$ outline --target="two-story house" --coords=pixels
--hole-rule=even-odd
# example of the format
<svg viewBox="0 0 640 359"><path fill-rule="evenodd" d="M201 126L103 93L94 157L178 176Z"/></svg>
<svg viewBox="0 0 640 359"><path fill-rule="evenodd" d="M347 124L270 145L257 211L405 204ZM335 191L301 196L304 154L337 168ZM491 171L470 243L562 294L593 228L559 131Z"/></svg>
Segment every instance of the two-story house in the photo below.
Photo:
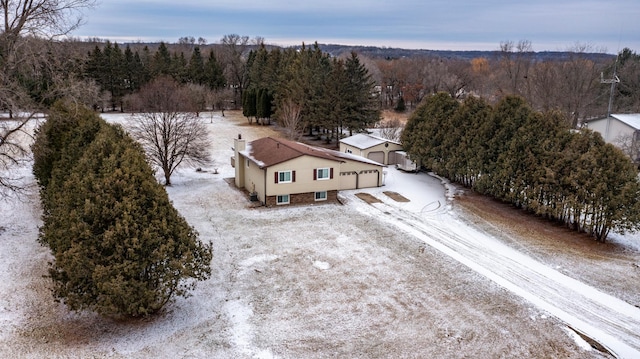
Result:
<svg viewBox="0 0 640 359"><path fill-rule="evenodd" d="M337 194L339 190L353 189L382 186L385 166L377 162L351 154L307 145L302 143L278 138L267 137L246 143L240 136L234 140L234 153L235 183L237 187L246 189L253 199L267 206L309 203L324 201L337 201Z"/></svg>

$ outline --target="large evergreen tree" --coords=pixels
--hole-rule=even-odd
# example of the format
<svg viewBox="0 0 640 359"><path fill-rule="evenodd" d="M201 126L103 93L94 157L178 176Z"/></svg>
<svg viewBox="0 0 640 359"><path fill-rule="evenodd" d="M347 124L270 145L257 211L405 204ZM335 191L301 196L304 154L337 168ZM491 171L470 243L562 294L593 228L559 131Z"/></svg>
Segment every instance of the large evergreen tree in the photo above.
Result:
<svg viewBox="0 0 640 359"><path fill-rule="evenodd" d="M444 92L440 92L425 99L422 104L409 118L401 137L404 149L416 160L420 161L422 165L439 172L446 167L444 162L448 159L445 155L442 145L445 137L450 135L451 127L449 123L450 119L454 114L458 106L457 101Z"/></svg>
<svg viewBox="0 0 640 359"><path fill-rule="evenodd" d="M49 272L54 283L54 296L74 310L90 309L104 315L137 317L150 315L162 309L164 305L177 296L186 296L197 280L207 279L210 273L211 247L198 241L196 232L172 206L163 187L157 183L141 149L121 128L98 120L100 128L71 167L61 166L64 161L53 161L54 171L64 172L65 176L52 176L61 183L55 186L47 185L44 190L49 192L40 235L42 242L49 245L56 260ZM57 108L59 120L71 116L80 116L75 122L97 123L91 117L96 115L82 110L78 112ZM39 132L38 137L62 132L49 127ZM57 141L38 140L44 147ZM68 137L74 138L74 129L68 128ZM39 170L39 177L48 172Z"/></svg>
<svg viewBox="0 0 640 359"><path fill-rule="evenodd" d="M70 107L59 101L50 109L48 119L37 129L35 140L32 146L32 151L34 159L33 173L41 189L41 200L46 215L52 206L50 199L50 193L60 191L60 187L69 173L83 154L87 146L93 141L101 126L99 118L89 110L85 108Z"/></svg>
<svg viewBox="0 0 640 359"><path fill-rule="evenodd" d="M346 116L345 121L350 133L361 131L371 127L380 120L380 112L378 99L374 95L375 83L365 66L361 63L357 54L353 51L350 56L345 62L345 70L348 81L345 85L347 88L348 101L350 102Z"/></svg>
<svg viewBox="0 0 640 359"><path fill-rule="evenodd" d="M172 75L172 58L167 46L164 42L161 42L157 50L154 54L151 61L151 73L153 78L157 77L161 75Z"/></svg>
<svg viewBox="0 0 640 359"><path fill-rule="evenodd" d="M141 87L149 81L149 75L148 70L142 62L140 55L137 51L132 51L129 45L127 45L124 52L124 70L125 74L124 78L125 80L126 94L132 94L140 90Z"/></svg>
<svg viewBox="0 0 640 359"><path fill-rule="evenodd" d="M219 63L213 50L209 51L209 56L206 62L204 71L205 77L205 82L209 88L214 90L222 88L225 84L225 80L223 72L221 67Z"/></svg>
<svg viewBox="0 0 640 359"><path fill-rule="evenodd" d="M257 118L257 94L256 90L252 88L247 90L243 92L242 104L243 114L247 119L250 125L253 121L253 119Z"/></svg>
<svg viewBox="0 0 640 359"><path fill-rule="evenodd" d="M206 80L205 66L199 46L195 46L193 52L188 62L187 77L187 81L196 84L201 85L205 84Z"/></svg>

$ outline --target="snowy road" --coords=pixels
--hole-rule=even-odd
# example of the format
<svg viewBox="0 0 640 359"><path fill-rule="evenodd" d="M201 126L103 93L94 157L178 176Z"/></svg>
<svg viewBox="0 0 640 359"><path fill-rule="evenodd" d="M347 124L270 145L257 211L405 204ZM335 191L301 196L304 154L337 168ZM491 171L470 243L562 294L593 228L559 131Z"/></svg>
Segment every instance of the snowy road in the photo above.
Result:
<svg viewBox="0 0 640 359"><path fill-rule="evenodd" d="M467 266L561 320L575 331L596 341L619 358L640 358L640 309L563 274L546 265L523 254L481 231L469 226L444 208L433 212L423 213L412 211L378 193L373 194L384 202L365 206L361 205L353 190L341 193L346 203L352 205L361 212L383 220L409 234Z"/></svg>

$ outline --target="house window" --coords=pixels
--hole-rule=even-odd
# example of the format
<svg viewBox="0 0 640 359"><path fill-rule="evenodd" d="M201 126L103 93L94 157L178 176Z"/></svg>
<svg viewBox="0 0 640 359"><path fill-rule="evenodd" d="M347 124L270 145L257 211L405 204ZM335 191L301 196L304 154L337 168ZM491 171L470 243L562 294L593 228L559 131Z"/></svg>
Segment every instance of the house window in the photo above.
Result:
<svg viewBox="0 0 640 359"><path fill-rule="evenodd" d="M333 177L333 168L317 168L319 169L314 169L314 180L325 180L332 179Z"/></svg>
<svg viewBox="0 0 640 359"><path fill-rule="evenodd" d="M276 202L277 205L282 205L291 203L290 202L289 195L277 195Z"/></svg>
<svg viewBox="0 0 640 359"><path fill-rule="evenodd" d="M323 191L319 192L315 192L315 201L322 201L327 200L327 191Z"/></svg>
<svg viewBox="0 0 640 359"><path fill-rule="evenodd" d="M275 172L275 183L288 183L295 182L295 171L278 171L280 172Z"/></svg>

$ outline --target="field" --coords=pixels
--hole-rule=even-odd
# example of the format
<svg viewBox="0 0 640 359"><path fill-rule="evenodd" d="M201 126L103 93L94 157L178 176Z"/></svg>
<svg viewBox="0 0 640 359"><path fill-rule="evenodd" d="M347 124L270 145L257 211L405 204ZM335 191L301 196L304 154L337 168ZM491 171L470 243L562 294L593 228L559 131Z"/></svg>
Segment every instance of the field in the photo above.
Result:
<svg viewBox="0 0 640 359"><path fill-rule="evenodd" d="M341 195L342 203L283 208L252 208L245 194L230 185L234 170L230 166L233 138L240 134L249 141L266 135L279 136L272 126L249 125L239 114L226 112L224 118L217 113L202 115L209 124L214 164L200 172L185 168L173 178L173 186L167 189L175 206L199 232L201 240L214 243L211 279L198 285L190 298L179 298L160 315L146 320L118 321L102 318L90 313L73 313L52 299L45 276L50 254L36 242L40 212L35 185L24 196L7 198L0 205L0 282L0 357L24 358L320 358L332 357L365 358L387 357L506 358L522 357L605 358L611 348L598 332L581 332L576 323L494 278L481 269L499 270L503 265L482 265L484 259L494 260L488 249L525 254L526 258L551 271L548 278L552 290L565 294L564 281L554 277L567 276L598 289L604 295L620 299L634 307L640 304L639 247L633 236L616 236L604 245L506 206L463 191L425 173L407 174L389 168L385 187L363 191L347 191ZM448 244L449 236L470 241L464 246L486 245L474 261L462 259L441 247ZM520 271L513 273L516 286L535 287ZM127 123L126 115L106 115L108 121ZM25 183L33 183L28 166L21 169ZM635 321L630 321L631 332L639 332ZM626 344L637 349L640 338ZM550 293L547 301L560 307ZM366 193L371 203L361 199Z"/></svg>

